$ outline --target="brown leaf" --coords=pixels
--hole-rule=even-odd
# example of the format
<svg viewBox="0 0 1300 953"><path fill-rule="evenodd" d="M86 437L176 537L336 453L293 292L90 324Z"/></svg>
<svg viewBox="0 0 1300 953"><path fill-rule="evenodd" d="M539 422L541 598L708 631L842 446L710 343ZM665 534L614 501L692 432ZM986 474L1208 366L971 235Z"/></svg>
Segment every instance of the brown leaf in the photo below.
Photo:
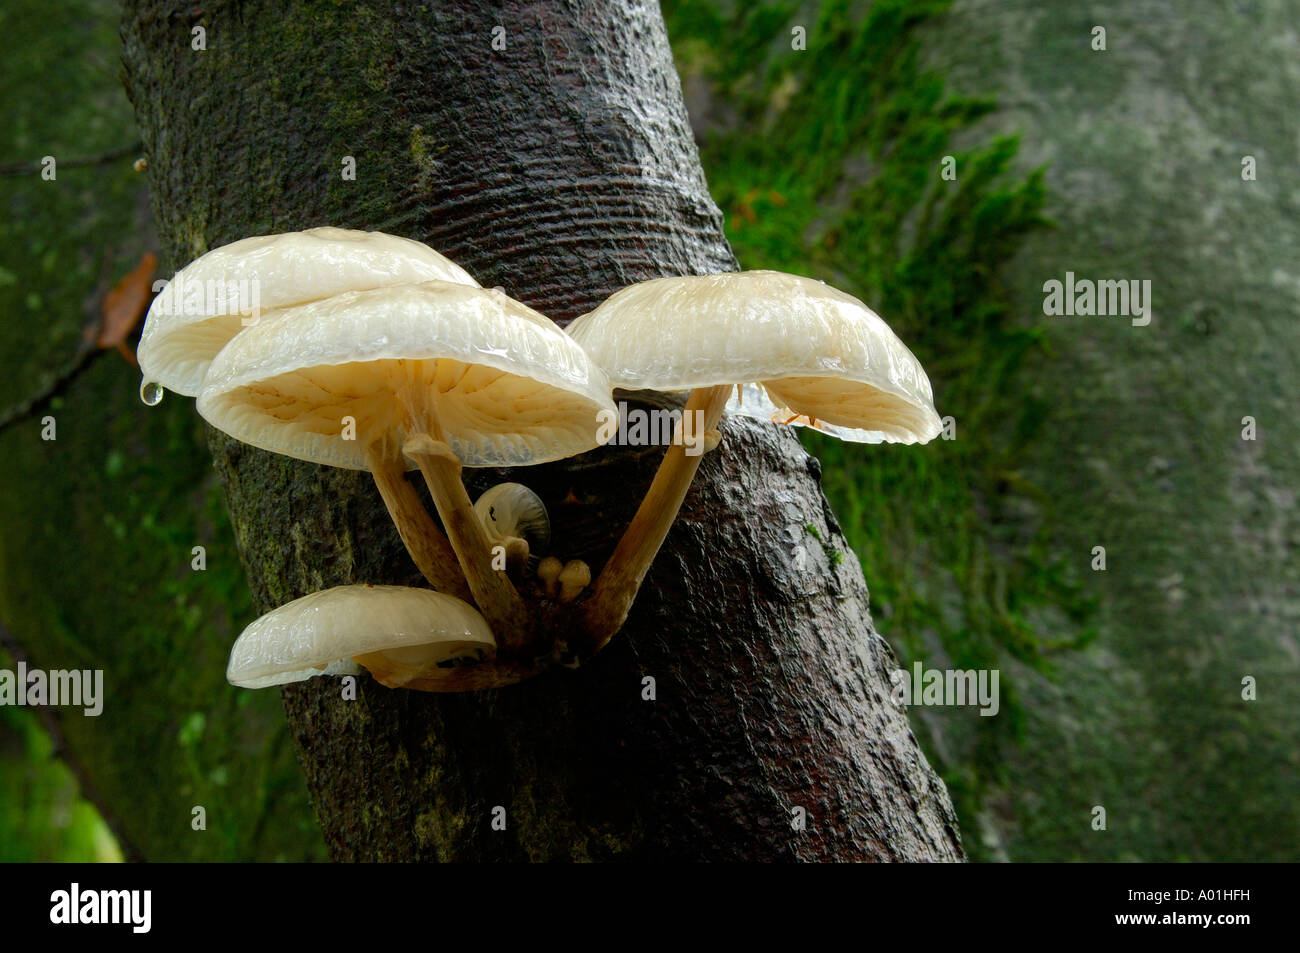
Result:
<svg viewBox="0 0 1300 953"><path fill-rule="evenodd" d="M144 315L151 298L153 278L157 264L157 257L149 251L142 256L137 266L117 283L105 296L101 311L101 324L96 345L102 349L116 347L128 362L135 366L137 360L125 341Z"/></svg>

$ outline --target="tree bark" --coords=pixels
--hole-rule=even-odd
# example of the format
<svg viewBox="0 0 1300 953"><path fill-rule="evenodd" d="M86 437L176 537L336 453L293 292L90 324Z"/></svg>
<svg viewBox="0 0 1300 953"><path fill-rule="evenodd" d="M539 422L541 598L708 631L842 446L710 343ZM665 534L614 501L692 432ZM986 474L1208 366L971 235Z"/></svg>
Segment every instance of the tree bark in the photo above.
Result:
<svg viewBox="0 0 1300 953"><path fill-rule="evenodd" d="M701 859L946 860L963 857L950 799L889 696L893 656L870 622L865 582L818 487L820 468L786 429L728 418L721 447L709 455L620 635L593 662L498 691L446 696L390 691L362 678L355 702L342 700L337 682L320 678L284 689L285 705L326 841L339 860ZM188 2L129 1L123 23L127 85L143 134L166 265L175 268L205 250L247 235L324 225L376 228L426 241L478 277L565 323L628 283L659 276L724 271L736 268L698 162L661 17L654 3L526 2L421 5ZM214 435L211 444L260 612L316 589L354 581L412 583L417 579L373 488L362 475L275 457ZM587 560L597 572L649 484L662 449L607 448L570 461L516 471L465 471L471 497L504 478L525 482L551 510L557 555ZM191 49L193 26L206 28L207 50ZM356 181L340 177L344 155L356 158ZM504 807L505 831L491 822Z"/></svg>

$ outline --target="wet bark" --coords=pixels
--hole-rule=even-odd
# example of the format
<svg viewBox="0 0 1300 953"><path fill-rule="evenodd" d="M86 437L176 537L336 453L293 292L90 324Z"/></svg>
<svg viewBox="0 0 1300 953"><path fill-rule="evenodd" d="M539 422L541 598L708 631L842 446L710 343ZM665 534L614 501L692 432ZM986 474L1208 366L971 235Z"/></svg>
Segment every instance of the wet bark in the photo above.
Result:
<svg viewBox="0 0 1300 953"><path fill-rule="evenodd" d="M591 663L494 692L440 696L388 690L362 678L356 701L342 700L338 683L321 678L284 689L285 705L326 841L339 860L642 859L960 859L963 854L950 801L889 695L892 654L870 623L865 582L818 487L819 466L787 431L750 421L726 420L722 446L708 457L620 635ZM244 235L324 225L376 228L426 241L477 276L565 323L628 282L736 268L700 169L659 10L651 3L546 2L423 6L132 2L123 21L127 85L142 130L167 269ZM367 476L270 456L213 434L211 443L258 608L261 612L320 587L355 582L418 582ZM585 559L598 571L649 483L661 450L613 448L526 471L466 471L471 497L506 477L528 484L548 503L558 555ZM206 51L191 48L194 26L205 27ZM341 177L345 156L355 158L356 180Z"/></svg>

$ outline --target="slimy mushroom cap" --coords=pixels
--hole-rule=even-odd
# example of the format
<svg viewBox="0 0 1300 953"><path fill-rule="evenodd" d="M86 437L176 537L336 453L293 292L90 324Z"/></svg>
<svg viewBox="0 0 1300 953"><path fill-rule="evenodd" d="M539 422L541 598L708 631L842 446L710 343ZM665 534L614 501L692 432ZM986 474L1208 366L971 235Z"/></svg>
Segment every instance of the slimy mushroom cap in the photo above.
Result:
<svg viewBox="0 0 1300 953"><path fill-rule="evenodd" d="M210 423L245 443L314 462L354 469L366 469L364 448L381 438L401 447L412 421L435 415L447 445L465 466L511 466L541 463L578 454L597 446L597 414L614 411L606 376L576 343L544 316L500 292L441 281L340 294L288 310L239 334L213 359L198 400L198 410ZM355 420L355 439L345 439L343 418Z"/></svg>
<svg viewBox="0 0 1300 953"><path fill-rule="evenodd" d="M626 287L568 326L568 332L608 374L613 386L629 390L680 391L724 385L742 385L743 399L727 405L730 412L815 427L845 439L863 442L927 442L941 431L930 383L920 363L883 320L858 299L815 280L773 271L749 271L720 275L655 279Z"/></svg>
<svg viewBox="0 0 1300 953"><path fill-rule="evenodd" d="M392 586L348 585L316 592L282 605L247 626L232 648L226 674L230 684L257 689L297 681L321 674L344 674L358 671L350 659L380 652L397 666L435 669L461 662L487 661L495 654L495 640L480 612L460 599L430 590Z"/></svg>
<svg viewBox="0 0 1300 953"><path fill-rule="evenodd" d="M477 288L477 282L464 270L434 250L418 242L379 232L322 227L303 231L246 238L210 251L181 269L149 308L137 354L144 379L180 394L196 396L209 363L222 347L243 330L250 303L248 282L257 282L257 307L272 321L280 310L348 291L440 279Z"/></svg>

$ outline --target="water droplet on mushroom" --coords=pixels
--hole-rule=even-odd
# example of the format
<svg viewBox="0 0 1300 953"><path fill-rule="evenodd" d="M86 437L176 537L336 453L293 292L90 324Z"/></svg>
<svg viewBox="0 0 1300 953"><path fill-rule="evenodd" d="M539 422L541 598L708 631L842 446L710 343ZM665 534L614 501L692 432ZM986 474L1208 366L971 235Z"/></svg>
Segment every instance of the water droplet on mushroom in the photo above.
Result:
<svg viewBox="0 0 1300 953"><path fill-rule="evenodd" d="M160 384L149 381L145 381L141 383L140 392L140 398L144 404L151 406L155 406L160 403L164 394L164 389Z"/></svg>

